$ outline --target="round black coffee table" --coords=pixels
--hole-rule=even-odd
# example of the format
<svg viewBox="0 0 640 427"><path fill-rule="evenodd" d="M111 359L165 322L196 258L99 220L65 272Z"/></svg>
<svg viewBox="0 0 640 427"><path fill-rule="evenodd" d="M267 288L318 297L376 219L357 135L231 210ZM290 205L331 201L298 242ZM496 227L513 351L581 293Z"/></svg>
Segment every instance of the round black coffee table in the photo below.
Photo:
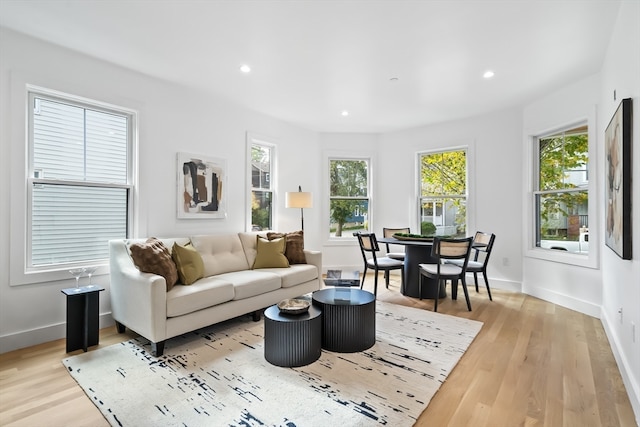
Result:
<svg viewBox="0 0 640 427"><path fill-rule="evenodd" d="M264 313L264 355L266 360L274 365L284 367L297 367L307 365L317 360L321 356L322 322L321 311L312 305L306 313L294 315L281 313L278 307L274 305L266 309Z"/></svg>
<svg viewBox="0 0 640 427"><path fill-rule="evenodd" d="M330 351L348 353L363 351L374 345L376 336L375 321L375 296L371 293L360 289L342 288L337 287L320 290L314 293L312 298L313 304L322 310L322 348Z"/></svg>

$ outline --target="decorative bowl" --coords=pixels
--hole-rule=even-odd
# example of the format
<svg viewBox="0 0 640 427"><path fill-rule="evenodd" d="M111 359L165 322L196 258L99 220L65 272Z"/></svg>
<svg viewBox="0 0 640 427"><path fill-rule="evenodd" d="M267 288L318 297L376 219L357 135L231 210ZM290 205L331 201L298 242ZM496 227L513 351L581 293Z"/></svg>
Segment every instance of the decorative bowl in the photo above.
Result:
<svg viewBox="0 0 640 427"><path fill-rule="evenodd" d="M308 311L310 306L310 301L305 300L301 299L286 299L277 304L278 308L282 313L287 314L302 314Z"/></svg>

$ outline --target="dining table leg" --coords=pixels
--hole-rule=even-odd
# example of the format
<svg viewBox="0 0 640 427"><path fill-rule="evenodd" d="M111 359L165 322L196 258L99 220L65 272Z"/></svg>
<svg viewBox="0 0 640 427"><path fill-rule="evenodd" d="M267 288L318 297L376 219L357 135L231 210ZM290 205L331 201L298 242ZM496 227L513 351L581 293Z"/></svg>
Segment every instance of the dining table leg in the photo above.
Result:
<svg viewBox="0 0 640 427"><path fill-rule="evenodd" d="M424 263L436 263L435 259L431 257L431 245L407 245L405 248L404 271L405 277L405 286L402 293L407 296L416 298L420 298L419 291L419 283L420 277L419 264ZM440 298L445 298L447 294L443 283L438 284L436 280L425 277L423 283L423 293L422 298L430 299L434 299L436 295Z"/></svg>

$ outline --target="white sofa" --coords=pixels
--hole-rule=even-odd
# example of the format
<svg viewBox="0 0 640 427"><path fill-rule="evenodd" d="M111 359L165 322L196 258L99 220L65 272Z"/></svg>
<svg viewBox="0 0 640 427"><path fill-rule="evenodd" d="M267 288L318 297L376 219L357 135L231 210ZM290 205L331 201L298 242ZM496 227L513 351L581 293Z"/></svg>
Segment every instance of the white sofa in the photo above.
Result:
<svg viewBox="0 0 640 427"><path fill-rule="evenodd" d="M294 264L287 268L274 268L252 269L256 255L256 232L204 235L180 238L160 239L170 251L174 243L185 245L190 242L201 256L204 263L204 277L187 286L178 284L168 291L163 276L141 272L134 263L129 248L132 244L143 242L147 239L110 240L110 291L112 314L120 333L127 327L151 341L153 355L159 356L163 353L165 340L209 325L252 312L256 321L260 319L259 310L279 302L284 299L296 297L320 289L321 284L322 252L305 250L306 264Z"/></svg>

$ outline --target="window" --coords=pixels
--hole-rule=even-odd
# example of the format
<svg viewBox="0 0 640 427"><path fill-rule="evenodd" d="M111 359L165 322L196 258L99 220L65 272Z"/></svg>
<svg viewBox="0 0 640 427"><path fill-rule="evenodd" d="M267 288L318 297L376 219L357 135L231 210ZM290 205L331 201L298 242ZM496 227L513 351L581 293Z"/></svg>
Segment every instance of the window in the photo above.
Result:
<svg viewBox="0 0 640 427"><path fill-rule="evenodd" d="M132 177L130 160L133 119L132 113L84 100L41 92L30 92L28 120L29 138L29 195L27 270L32 271L69 268L69 266L103 263L108 259L108 240L128 237L132 209Z"/></svg>
<svg viewBox="0 0 640 427"><path fill-rule="evenodd" d="M251 230L258 231L272 229L273 223L273 211L274 189L273 174L275 146L258 140L249 136L250 154L251 188Z"/></svg>
<svg viewBox="0 0 640 427"><path fill-rule="evenodd" d="M424 153L419 154L419 186L420 190L419 199L419 212L420 234L427 235L448 236L457 237L466 235L467 221L466 215L467 197L467 155L466 150L456 150Z"/></svg>
<svg viewBox="0 0 640 427"><path fill-rule="evenodd" d="M588 129L587 124L573 127L536 138L536 187L533 192L535 211L536 247L580 254L588 254L589 250L588 232L589 228L588 201L588 189L589 181L588 170L589 152Z"/></svg>
<svg viewBox="0 0 640 427"><path fill-rule="evenodd" d="M370 207L370 163L368 159L349 159L329 158L329 182L330 210L329 233L332 238L353 237L353 232L369 230Z"/></svg>

